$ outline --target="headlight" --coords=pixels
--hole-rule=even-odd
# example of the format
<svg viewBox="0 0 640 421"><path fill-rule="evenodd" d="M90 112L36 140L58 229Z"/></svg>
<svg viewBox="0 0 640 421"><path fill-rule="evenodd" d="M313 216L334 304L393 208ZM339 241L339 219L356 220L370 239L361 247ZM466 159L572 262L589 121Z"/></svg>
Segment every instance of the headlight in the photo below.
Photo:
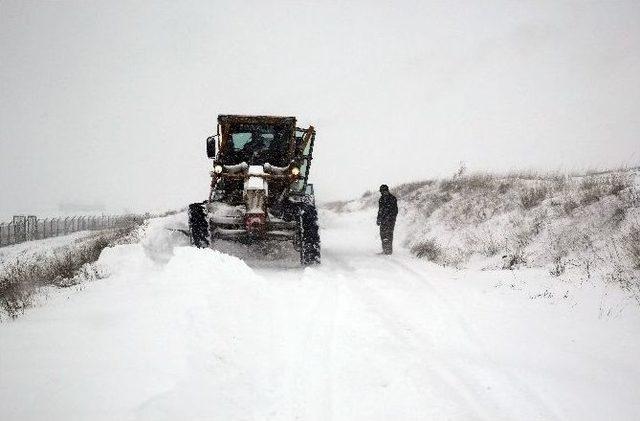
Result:
<svg viewBox="0 0 640 421"><path fill-rule="evenodd" d="M222 173L223 169L224 168L220 165L215 165L214 167L214 171L217 175L218 174Z"/></svg>
<svg viewBox="0 0 640 421"><path fill-rule="evenodd" d="M291 174L295 176L298 176L300 173L300 169L297 167L293 167L291 170Z"/></svg>

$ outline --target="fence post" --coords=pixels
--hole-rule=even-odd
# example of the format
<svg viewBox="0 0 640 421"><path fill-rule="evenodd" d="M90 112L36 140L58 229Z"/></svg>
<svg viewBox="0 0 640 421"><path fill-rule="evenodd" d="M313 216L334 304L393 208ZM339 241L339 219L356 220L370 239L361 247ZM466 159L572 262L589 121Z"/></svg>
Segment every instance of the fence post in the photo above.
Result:
<svg viewBox="0 0 640 421"><path fill-rule="evenodd" d="M26 219L26 236L25 240L32 240L37 239L38 229L38 221L37 217L33 215L29 215Z"/></svg>
<svg viewBox="0 0 640 421"><path fill-rule="evenodd" d="M26 217L21 215L13 216L14 232L14 237L15 243L26 241Z"/></svg>

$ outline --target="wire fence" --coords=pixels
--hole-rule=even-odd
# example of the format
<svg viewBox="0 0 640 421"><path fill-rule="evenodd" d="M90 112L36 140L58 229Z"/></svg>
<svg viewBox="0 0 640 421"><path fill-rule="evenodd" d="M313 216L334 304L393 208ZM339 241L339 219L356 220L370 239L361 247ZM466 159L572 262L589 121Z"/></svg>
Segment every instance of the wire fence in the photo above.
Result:
<svg viewBox="0 0 640 421"><path fill-rule="evenodd" d="M144 218L137 215L113 216L104 215L100 216L76 216L40 219L32 215L15 215L10 223L0 223L0 247L16 244L28 241L36 240L65 235L78 231L89 230L98 230L118 228L126 228L140 223Z"/></svg>

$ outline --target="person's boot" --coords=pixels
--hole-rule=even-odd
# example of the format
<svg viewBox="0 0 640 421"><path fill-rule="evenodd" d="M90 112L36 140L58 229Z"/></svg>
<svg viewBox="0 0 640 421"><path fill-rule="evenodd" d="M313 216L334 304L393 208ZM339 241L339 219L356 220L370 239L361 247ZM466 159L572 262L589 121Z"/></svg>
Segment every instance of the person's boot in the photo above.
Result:
<svg viewBox="0 0 640 421"><path fill-rule="evenodd" d="M391 243L387 240L385 241L383 241L382 246L383 250L383 254L388 255L392 254L392 247Z"/></svg>

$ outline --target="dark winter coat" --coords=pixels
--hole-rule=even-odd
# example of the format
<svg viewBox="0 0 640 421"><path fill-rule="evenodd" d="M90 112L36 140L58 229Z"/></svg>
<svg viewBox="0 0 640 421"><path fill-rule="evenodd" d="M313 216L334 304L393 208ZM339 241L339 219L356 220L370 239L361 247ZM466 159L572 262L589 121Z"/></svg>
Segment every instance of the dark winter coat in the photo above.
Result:
<svg viewBox="0 0 640 421"><path fill-rule="evenodd" d="M394 224L398 212L397 201L396 197L389 193L385 193L380 196L379 202L379 207L377 219L377 225L383 225Z"/></svg>

